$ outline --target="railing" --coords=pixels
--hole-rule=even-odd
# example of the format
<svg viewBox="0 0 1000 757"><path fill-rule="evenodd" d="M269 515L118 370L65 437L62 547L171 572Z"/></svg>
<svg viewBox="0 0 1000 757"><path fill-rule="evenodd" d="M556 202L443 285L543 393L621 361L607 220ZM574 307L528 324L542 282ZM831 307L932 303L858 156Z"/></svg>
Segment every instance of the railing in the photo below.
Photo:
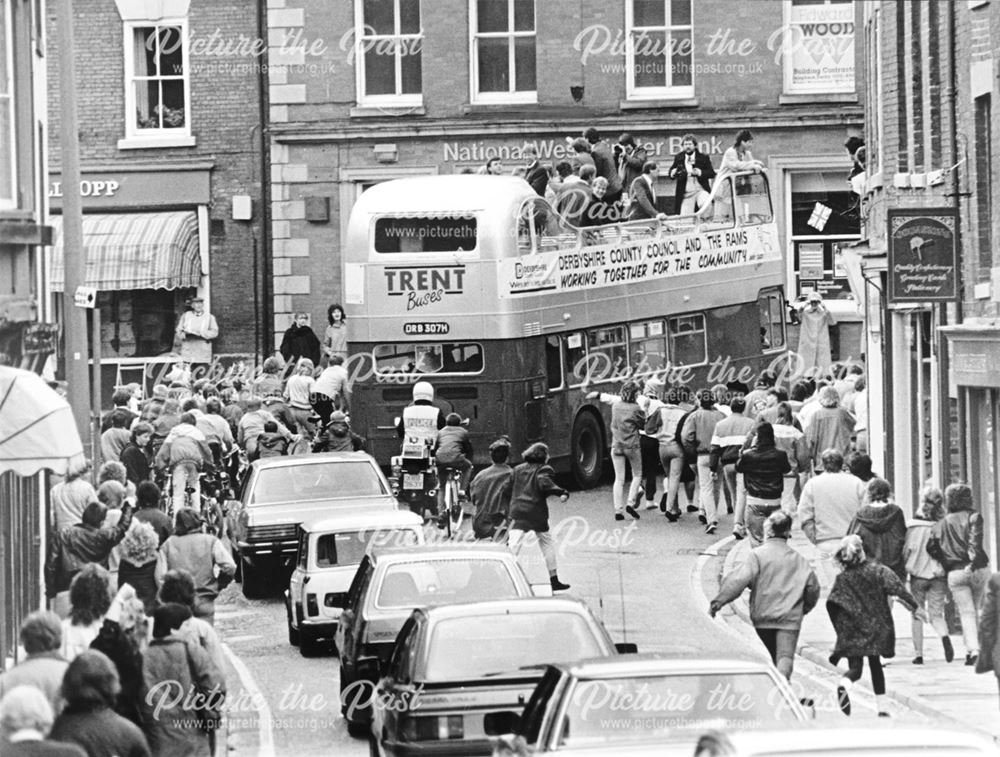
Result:
<svg viewBox="0 0 1000 757"><path fill-rule="evenodd" d="M42 596L41 553L44 505L46 501L47 476L20 477L8 472L0 475L0 599L0 650L2 670L17 661L19 626L28 614L41 608Z"/></svg>

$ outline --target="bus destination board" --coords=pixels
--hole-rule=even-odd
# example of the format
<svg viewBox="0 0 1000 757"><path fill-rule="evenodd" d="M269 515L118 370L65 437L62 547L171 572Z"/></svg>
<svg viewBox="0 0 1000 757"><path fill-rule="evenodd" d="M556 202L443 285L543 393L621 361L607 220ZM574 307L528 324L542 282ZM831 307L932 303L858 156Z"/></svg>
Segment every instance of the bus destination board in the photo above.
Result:
<svg viewBox="0 0 1000 757"><path fill-rule="evenodd" d="M403 329L404 335L410 336L431 335L447 335L450 330L450 325L445 322L412 322L404 324Z"/></svg>

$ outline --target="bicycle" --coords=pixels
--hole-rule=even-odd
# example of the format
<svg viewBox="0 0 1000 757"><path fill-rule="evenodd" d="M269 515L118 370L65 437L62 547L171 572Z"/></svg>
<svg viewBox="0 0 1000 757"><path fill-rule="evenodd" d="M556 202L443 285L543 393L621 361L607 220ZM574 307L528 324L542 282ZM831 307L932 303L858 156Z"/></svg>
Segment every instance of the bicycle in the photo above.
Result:
<svg viewBox="0 0 1000 757"><path fill-rule="evenodd" d="M458 534L464 514L460 489L460 482L462 478L462 470L446 466L444 490L443 508L440 514L446 528L447 538L452 539Z"/></svg>

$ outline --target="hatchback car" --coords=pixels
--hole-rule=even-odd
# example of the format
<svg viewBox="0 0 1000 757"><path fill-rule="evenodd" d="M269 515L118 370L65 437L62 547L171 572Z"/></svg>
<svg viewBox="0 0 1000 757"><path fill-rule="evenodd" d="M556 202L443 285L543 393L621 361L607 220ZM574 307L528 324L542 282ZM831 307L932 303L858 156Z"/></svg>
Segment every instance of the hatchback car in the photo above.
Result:
<svg viewBox="0 0 1000 757"><path fill-rule="evenodd" d="M615 655L621 649L632 651L629 645L616 646L601 623L582 600L559 597L471 603L414 610L397 637L392 656L376 688L372 727L374 752L395 757L415 754L492 755L491 737L511 730L544 670L544 664Z"/></svg>
<svg viewBox="0 0 1000 757"><path fill-rule="evenodd" d="M646 654L549 666L532 695L513 734L497 741L495 755L580 754L691 756L700 735L707 729L764 728L804 723L810 718L784 679L771 664L753 660Z"/></svg>
<svg viewBox="0 0 1000 757"><path fill-rule="evenodd" d="M341 708L352 734L365 735L371 719L371 701L380 666L387 662L400 629L414 608L488 600L503 600L532 596L532 588L512 553L503 546L453 543L409 548L374 549L362 559L346 597L336 599L344 608L338 622L335 641L340 657Z"/></svg>
<svg viewBox="0 0 1000 757"><path fill-rule="evenodd" d="M394 510L398 508L387 481L373 458L362 452L339 452L289 457L285 456L258 460L251 465L242 485L239 498L226 503L226 520L244 594L249 597L259 596L282 575L282 568L290 568L296 554L298 525L304 521L330 515L345 508Z"/></svg>
<svg viewBox="0 0 1000 757"><path fill-rule="evenodd" d="M305 522L300 526L295 568L292 573L285 597L289 642L307 656L317 653L321 639L332 640L341 610L336 604L336 595L345 595L364 555L371 548L379 546L415 546L424 542L422 518L407 510L351 510L327 518Z"/></svg>

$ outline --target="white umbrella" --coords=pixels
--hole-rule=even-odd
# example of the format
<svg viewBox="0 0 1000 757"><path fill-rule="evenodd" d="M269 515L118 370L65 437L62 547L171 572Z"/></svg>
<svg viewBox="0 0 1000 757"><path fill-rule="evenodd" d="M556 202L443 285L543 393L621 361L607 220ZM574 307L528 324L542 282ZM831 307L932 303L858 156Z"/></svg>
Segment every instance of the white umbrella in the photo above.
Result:
<svg viewBox="0 0 1000 757"><path fill-rule="evenodd" d="M80 470L85 464L84 451L70 406L36 374L18 369L0 366L0 473L11 471L21 476L32 475L45 468L61 475Z"/></svg>

